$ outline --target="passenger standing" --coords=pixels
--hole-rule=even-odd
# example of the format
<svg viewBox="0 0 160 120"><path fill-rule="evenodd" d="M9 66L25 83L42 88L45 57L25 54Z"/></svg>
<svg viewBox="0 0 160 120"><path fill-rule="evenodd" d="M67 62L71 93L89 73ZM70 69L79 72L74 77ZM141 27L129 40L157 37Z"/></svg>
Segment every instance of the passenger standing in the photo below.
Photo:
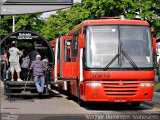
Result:
<svg viewBox="0 0 160 120"><path fill-rule="evenodd" d="M41 95L43 94L45 80L44 77L44 71L42 71L46 68L45 67L41 60L41 56L39 55L37 55L36 58L37 59L33 61L31 65L30 70L34 69L33 70L33 74L34 80L37 90L40 96Z"/></svg>
<svg viewBox="0 0 160 120"><path fill-rule="evenodd" d="M0 80L6 79L4 75L4 74L6 71L9 64L8 65L8 60L7 53L4 48L2 48L1 53L0 61L1 67L0 66L1 70L1 75L2 79Z"/></svg>
<svg viewBox="0 0 160 120"><path fill-rule="evenodd" d="M5 62L6 66L8 66L8 59L6 50L3 49L1 53L2 54L1 57L1 61Z"/></svg>
<svg viewBox="0 0 160 120"><path fill-rule="evenodd" d="M46 88L49 88L49 82L52 82L50 81L51 79L50 80L51 72L51 67L50 69L48 58L47 60L46 58L42 60L43 63L45 67L44 75L45 77L45 82Z"/></svg>
<svg viewBox="0 0 160 120"><path fill-rule="evenodd" d="M15 41L12 42L12 46L13 47L9 48L9 53L10 55L9 60L10 64L11 76L11 81L14 81L14 71L18 72L17 73L17 81L22 81L20 77L21 67L20 66L19 59L20 57L23 53L21 51L20 52L18 48L16 48L15 43Z"/></svg>
<svg viewBox="0 0 160 120"><path fill-rule="evenodd" d="M34 47L33 49L29 54L30 60L31 62L35 60L36 60L36 56L40 54L38 52Z"/></svg>
<svg viewBox="0 0 160 120"><path fill-rule="evenodd" d="M7 64L6 75L6 80L12 79L11 78L11 74L9 60ZM9 58L9 53L7 53L7 58Z"/></svg>
<svg viewBox="0 0 160 120"><path fill-rule="evenodd" d="M49 63L48 58L47 60L46 58L42 60L43 65L44 63L45 68L46 68L50 67L48 65L48 61Z"/></svg>
<svg viewBox="0 0 160 120"><path fill-rule="evenodd" d="M29 74L28 75L28 70L30 63L30 59L28 53L25 51L24 50L22 61L21 67L22 69L22 74L23 78L21 79L26 80L27 80L27 78Z"/></svg>

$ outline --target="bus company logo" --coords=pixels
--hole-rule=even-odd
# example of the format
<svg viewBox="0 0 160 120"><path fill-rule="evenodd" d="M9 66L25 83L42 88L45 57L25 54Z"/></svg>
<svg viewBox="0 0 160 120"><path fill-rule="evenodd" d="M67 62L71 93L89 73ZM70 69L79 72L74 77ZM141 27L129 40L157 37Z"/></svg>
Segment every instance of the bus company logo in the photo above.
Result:
<svg viewBox="0 0 160 120"><path fill-rule="evenodd" d="M123 85L123 81L119 81L119 85L122 86Z"/></svg>
<svg viewBox="0 0 160 120"><path fill-rule="evenodd" d="M100 73L102 72L94 72L96 73L92 73L92 78L107 78L108 77L109 78L110 77L110 73L108 72Z"/></svg>

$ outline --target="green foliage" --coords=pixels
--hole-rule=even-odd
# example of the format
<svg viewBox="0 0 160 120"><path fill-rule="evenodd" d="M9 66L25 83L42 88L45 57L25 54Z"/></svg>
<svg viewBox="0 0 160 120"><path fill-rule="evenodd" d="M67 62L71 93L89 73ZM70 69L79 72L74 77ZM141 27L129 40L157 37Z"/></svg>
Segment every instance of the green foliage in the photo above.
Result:
<svg viewBox="0 0 160 120"><path fill-rule="evenodd" d="M40 16L41 16L41 14L21 15L16 16L16 31L19 30L31 30L35 32L39 33L44 36L47 40L51 40L61 36L61 35L68 34L66 33L72 29L72 28L80 23L84 20L89 19L99 19L99 17L104 16L117 16L124 15L125 18L129 18L130 19L135 18L138 12L139 12L139 16L147 20L150 20L152 24L153 29L154 28L157 35L159 34L160 36L160 7L159 0L108 0L82 0L82 3L74 3L72 7L64 10L59 10L54 14L50 16L47 20L43 20ZM10 16L4 16L0 22L0 24L2 24L3 29L0 29L0 34L3 38L4 37L10 33L11 33L12 29L12 17Z"/></svg>
<svg viewBox="0 0 160 120"><path fill-rule="evenodd" d="M12 17L10 16L3 16L5 17L1 17L0 22L0 27L1 25L0 32L0 37L3 38L7 36L12 30L12 25L11 27L12 23Z"/></svg>
<svg viewBox="0 0 160 120"><path fill-rule="evenodd" d="M24 41L26 42L22 41L17 41L17 47L21 50L25 49L25 50L29 52L30 51L33 49L33 44L29 42Z"/></svg>
<svg viewBox="0 0 160 120"><path fill-rule="evenodd" d="M40 19L41 14L31 14L27 15L16 15L15 20L15 31L24 30L30 30L35 32L40 33L41 29L44 24L44 21L41 17ZM13 21L12 16L2 16L0 20L0 26L1 24L0 32L1 38L3 38L10 34L12 31L12 25Z"/></svg>
<svg viewBox="0 0 160 120"><path fill-rule="evenodd" d="M51 15L45 23L45 24L41 30L41 34L46 38L49 40L56 39L54 38L60 37L60 36L65 34L70 30L76 25L80 23L84 20L89 18L90 14L90 12L89 11L84 9L80 3L75 3L70 9L62 10L57 11L56 14Z"/></svg>
<svg viewBox="0 0 160 120"><path fill-rule="evenodd" d="M15 24L16 31L21 30L29 30L34 31L39 33L39 32L44 24L44 20L40 17L42 15L40 14L32 14L28 15L22 15L16 16L16 26Z"/></svg>
<svg viewBox="0 0 160 120"><path fill-rule="evenodd" d="M154 1L150 0L82 0L82 3L77 3L73 5L70 9L57 11L57 13L53 15L46 21L45 25L42 29L41 34L45 36L48 40L51 40L61 36L65 34L75 26L82 22L83 20L90 19L97 19L101 17L102 16L110 16L108 17L119 16L124 15L125 18L131 19L136 17L137 15L137 13L139 13L138 17L139 16L147 20L151 21L152 25L152 26L155 30L156 34L160 33L160 28L159 30L160 22L160 21L158 17L160 13L150 8L155 7L160 8L160 5L158 4L158 0Z"/></svg>

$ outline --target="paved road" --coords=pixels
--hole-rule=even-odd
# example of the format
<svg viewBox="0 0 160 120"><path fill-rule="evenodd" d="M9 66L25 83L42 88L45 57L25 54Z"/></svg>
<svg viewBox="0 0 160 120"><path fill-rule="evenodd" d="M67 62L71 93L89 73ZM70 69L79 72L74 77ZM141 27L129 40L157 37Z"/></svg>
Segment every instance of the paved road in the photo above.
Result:
<svg viewBox="0 0 160 120"><path fill-rule="evenodd" d="M3 117L6 113L10 113L9 116L11 115L18 116L19 119L23 119L24 120L24 117L26 117L26 120L29 119L38 120L43 118L44 120L48 118L49 118L53 119L53 115L56 120L55 116L61 117L70 119L78 119L83 118L83 119L87 117L86 115L129 115L128 117L134 114L139 114L143 115L143 114L147 115L150 114L155 115L153 114L158 114L160 115L160 108L149 104L149 105L145 103L141 104L141 107L137 108L135 107L131 107L130 104L116 103L99 103L97 104L93 103L89 104L85 107L80 107L77 103L77 102L73 100L68 100L63 94L62 96L58 96L54 97L40 99L36 98L28 99L17 99L14 101L8 101L4 96L1 100L1 110ZM159 115L157 120L160 118L160 117Z"/></svg>
<svg viewBox="0 0 160 120"><path fill-rule="evenodd" d="M145 117L149 117L146 115L150 115L150 116L149 120L153 120L155 117L155 120L159 120L160 118L160 102L159 97L160 99L159 93L155 93L154 97L154 101L150 102L143 102L139 108L135 107L133 107L129 104L123 103L91 103L86 105L86 107L81 107L77 104L76 99L70 100L69 101L65 95L59 95L55 93L54 96L41 99L36 98L18 98L14 100L16 101L9 101L6 96L2 95L1 96L1 109L2 117L1 115L2 120L6 120L6 118L11 118L17 120L46 120L46 119L51 120L55 120L59 119L59 120L63 119L67 120L82 120L80 119L98 120L102 119L105 120L110 118L111 120L115 119L115 118L120 120L123 119L134 119L138 120L137 115L141 115L143 116L138 116L140 119Z"/></svg>

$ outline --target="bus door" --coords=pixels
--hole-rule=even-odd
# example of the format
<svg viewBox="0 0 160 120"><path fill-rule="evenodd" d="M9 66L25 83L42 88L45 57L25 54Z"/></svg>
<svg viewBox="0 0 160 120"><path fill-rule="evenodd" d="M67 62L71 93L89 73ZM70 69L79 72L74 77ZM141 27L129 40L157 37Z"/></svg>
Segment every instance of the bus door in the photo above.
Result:
<svg viewBox="0 0 160 120"><path fill-rule="evenodd" d="M73 62L71 60L71 48L72 44L73 36L62 36L60 40L60 77L65 80L69 80L73 78Z"/></svg>

